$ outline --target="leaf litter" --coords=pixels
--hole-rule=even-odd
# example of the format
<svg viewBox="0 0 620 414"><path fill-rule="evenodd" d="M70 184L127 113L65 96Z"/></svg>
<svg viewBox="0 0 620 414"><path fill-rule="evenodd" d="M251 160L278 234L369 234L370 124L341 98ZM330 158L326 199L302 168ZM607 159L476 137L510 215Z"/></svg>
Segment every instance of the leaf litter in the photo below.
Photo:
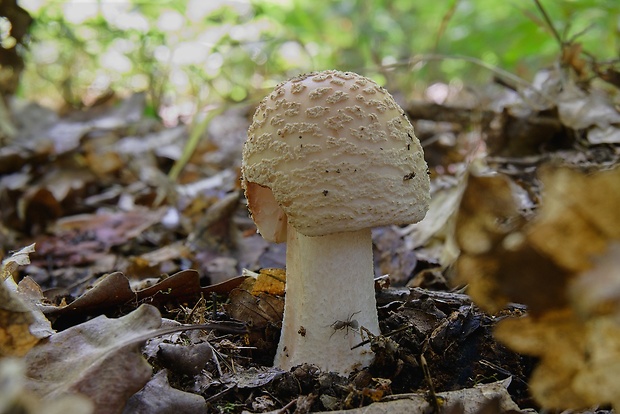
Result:
<svg viewBox="0 0 620 414"><path fill-rule="evenodd" d="M0 413L21 412L107 413L336 411L430 412L440 406L448 413L531 412L546 409L581 409L587 412L619 405L618 302L619 289L618 166L620 138L616 84L583 86L583 70L553 68L540 72L529 87L497 85L486 92L486 104L457 89L442 105L418 101L407 106L431 169L433 199L430 214L418 225L373 229L376 292L382 336L369 338L376 359L370 367L346 378L305 364L286 372L271 367L282 319L285 276L283 270L285 250L261 239L248 215L238 183L240 152L252 107L238 108L217 115L175 182L166 175L181 156L189 135L184 127L165 128L154 119L144 119L144 95L61 117L32 103L14 108L18 137L0 149L0 250L3 254L0 318Z"/></svg>

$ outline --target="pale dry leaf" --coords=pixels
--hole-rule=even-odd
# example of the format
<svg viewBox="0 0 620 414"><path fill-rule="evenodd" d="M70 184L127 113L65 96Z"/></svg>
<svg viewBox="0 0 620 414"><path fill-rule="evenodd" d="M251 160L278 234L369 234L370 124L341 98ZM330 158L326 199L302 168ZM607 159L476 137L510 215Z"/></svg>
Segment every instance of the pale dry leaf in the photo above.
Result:
<svg viewBox="0 0 620 414"><path fill-rule="evenodd" d="M139 352L137 347L151 336L161 324L161 316L155 306L143 305L129 314L117 319L111 319L101 316L53 335L31 350L24 358L27 366L27 387L46 399L50 401L64 395L83 394L95 403L95 414L119 413L122 409L128 398L144 386L151 376L152 369Z"/></svg>
<svg viewBox="0 0 620 414"><path fill-rule="evenodd" d="M27 295L21 292L13 277L18 267L30 263L29 254L34 252L34 244L30 244L3 261L0 273L0 356L23 356L42 338L49 336L53 333L50 323L37 307L36 303Z"/></svg>
<svg viewBox="0 0 620 414"><path fill-rule="evenodd" d="M284 371L276 367L262 367L258 368L254 367L243 368L239 367L234 373L225 373L222 377L222 381L233 384L240 389L257 389L261 387L264 387L281 376Z"/></svg>
<svg viewBox="0 0 620 414"><path fill-rule="evenodd" d="M17 270L19 266L30 264L30 259L29 254L35 252L35 243L27 246L14 253L9 257L3 260L0 269L0 281L6 280L10 277L14 277Z"/></svg>
<svg viewBox="0 0 620 414"><path fill-rule="evenodd" d="M422 221L408 226L401 230L408 250L416 249L416 256L429 262L438 261L444 268L454 263L459 253L454 241L454 222L461 198L466 187L466 180L461 180L437 189L433 192L428 212Z"/></svg>
<svg viewBox="0 0 620 414"><path fill-rule="evenodd" d="M590 143L594 145L601 144L620 144L620 128L615 125L610 125L606 127L595 127L589 130L587 136Z"/></svg>
<svg viewBox="0 0 620 414"><path fill-rule="evenodd" d="M26 276L16 285L16 292L23 301L25 305L29 308L33 321L29 327L29 330L31 334L38 338L45 338L53 334L55 331L52 327L50 320L46 318L42 310L42 303L46 300L40 287L30 276Z"/></svg>
<svg viewBox="0 0 620 414"><path fill-rule="evenodd" d="M578 129L585 129L591 126L606 127L612 124L616 124L620 123L620 113L616 110L607 97L600 92L592 91L586 93L573 83L565 83L563 90L558 97L558 114L563 124L569 128Z"/></svg>

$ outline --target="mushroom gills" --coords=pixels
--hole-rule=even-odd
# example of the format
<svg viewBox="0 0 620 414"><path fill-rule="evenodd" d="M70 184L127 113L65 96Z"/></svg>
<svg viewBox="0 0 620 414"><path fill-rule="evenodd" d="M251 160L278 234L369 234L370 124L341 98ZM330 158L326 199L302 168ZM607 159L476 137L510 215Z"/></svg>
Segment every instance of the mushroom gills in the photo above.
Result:
<svg viewBox="0 0 620 414"><path fill-rule="evenodd" d="M246 188L245 193L249 210L260 234L266 240L277 243L286 242L287 226L287 217L285 213L281 208L275 198L271 189L252 182L246 182Z"/></svg>

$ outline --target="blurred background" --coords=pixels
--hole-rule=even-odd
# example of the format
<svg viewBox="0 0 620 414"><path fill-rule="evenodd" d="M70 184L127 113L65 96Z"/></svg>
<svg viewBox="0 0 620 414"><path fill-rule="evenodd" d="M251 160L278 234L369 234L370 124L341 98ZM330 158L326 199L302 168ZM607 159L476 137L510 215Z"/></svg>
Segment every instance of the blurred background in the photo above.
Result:
<svg viewBox="0 0 620 414"><path fill-rule="evenodd" d="M81 108L90 106L112 95L123 97L143 90L148 96L147 112L171 125L190 118L206 106L257 100L277 83L298 73L333 68L356 71L370 77L405 99L414 97L433 85L449 85L453 88L489 83L495 75L494 68L501 68L530 81L535 72L557 60L562 48L560 42L578 43L600 61L618 57L620 25L620 3L616 0L570 0L541 2L557 33L549 29L535 1L456 0L420 2L408 0L352 0L330 1L292 0L29 0L3 0L1 4L0 35L4 54L17 51L24 64L19 84L3 71L2 82L13 86L16 96L55 108ZM31 20L20 9L30 14Z"/></svg>

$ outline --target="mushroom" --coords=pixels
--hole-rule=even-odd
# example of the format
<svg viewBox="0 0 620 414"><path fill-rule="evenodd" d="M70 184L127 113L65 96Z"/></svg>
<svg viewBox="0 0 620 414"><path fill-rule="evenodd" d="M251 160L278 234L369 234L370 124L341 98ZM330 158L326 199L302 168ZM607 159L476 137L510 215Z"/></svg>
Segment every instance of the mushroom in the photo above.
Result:
<svg viewBox="0 0 620 414"><path fill-rule="evenodd" d="M242 179L249 210L260 234L271 242L287 242L286 263L287 276L283 325L274 365L287 370L302 363L311 363L323 370L347 373L370 364L373 357L368 345L350 349L362 341L361 330L376 335L380 334L375 299L371 227L419 222L425 215L430 201L429 180L421 146L405 113L388 92L371 80L354 73L329 70L301 75L281 84L257 106L243 151Z"/></svg>

